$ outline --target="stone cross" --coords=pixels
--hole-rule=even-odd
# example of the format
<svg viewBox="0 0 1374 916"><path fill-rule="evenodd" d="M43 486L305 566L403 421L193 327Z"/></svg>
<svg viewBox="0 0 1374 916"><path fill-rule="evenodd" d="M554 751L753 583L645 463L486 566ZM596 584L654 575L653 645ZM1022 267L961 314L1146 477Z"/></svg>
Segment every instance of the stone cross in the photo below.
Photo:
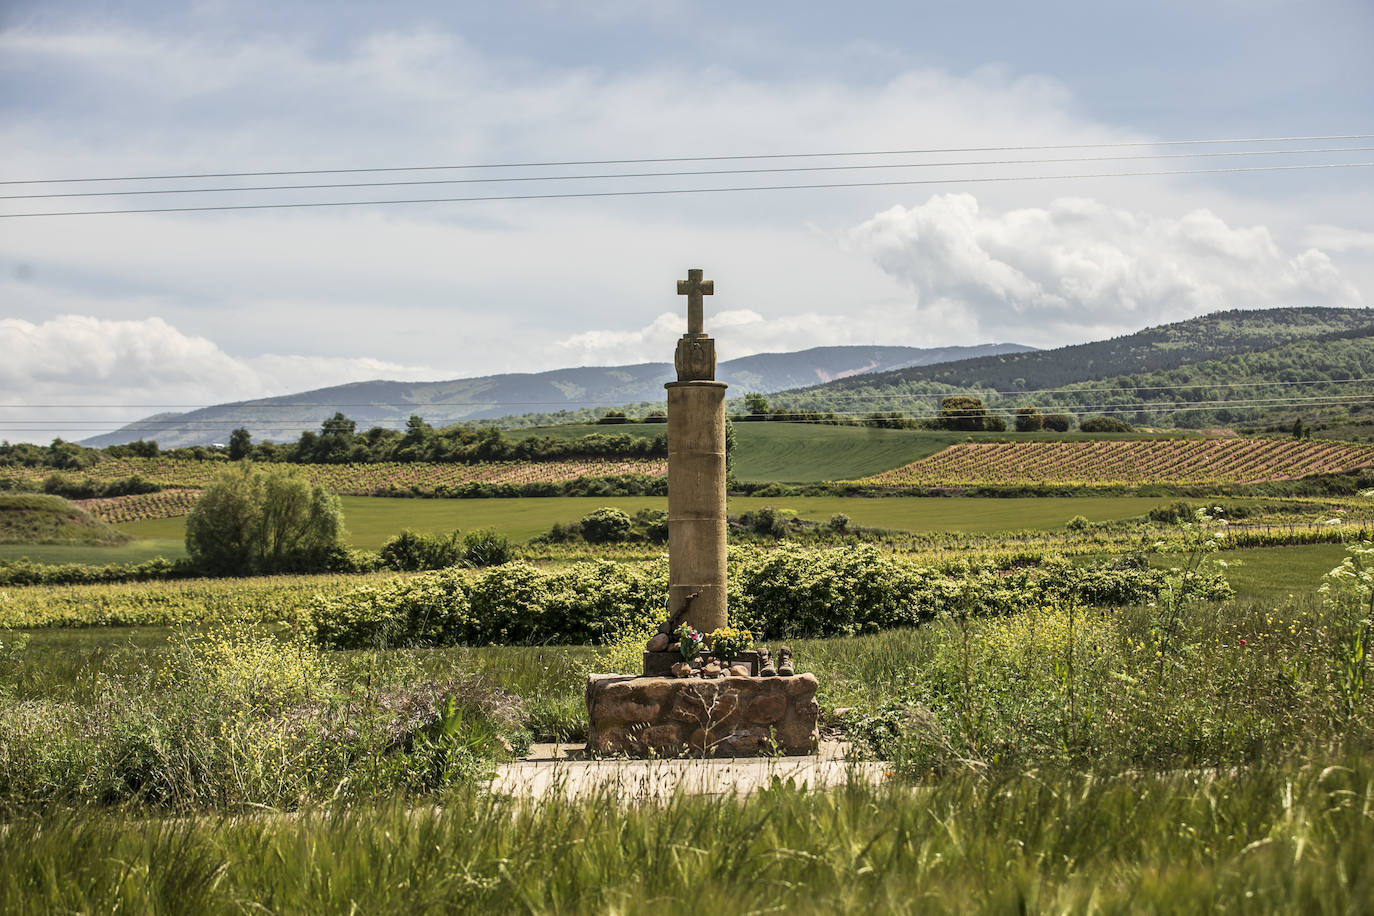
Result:
<svg viewBox="0 0 1374 916"><path fill-rule="evenodd" d="M688 280L677 280L677 294L688 296L688 335L704 335L703 296L714 294L714 280L703 280L703 269L688 269Z"/></svg>
<svg viewBox="0 0 1374 916"><path fill-rule="evenodd" d="M678 281L678 294L689 296L688 332L679 339L674 359L678 381L666 383L667 397L669 574L669 617L674 626L683 621L704 634L727 624L725 424L724 399L727 384L714 380L716 361L714 341L704 333L702 296L714 294L714 281L704 280L702 269L689 269L687 280Z"/></svg>

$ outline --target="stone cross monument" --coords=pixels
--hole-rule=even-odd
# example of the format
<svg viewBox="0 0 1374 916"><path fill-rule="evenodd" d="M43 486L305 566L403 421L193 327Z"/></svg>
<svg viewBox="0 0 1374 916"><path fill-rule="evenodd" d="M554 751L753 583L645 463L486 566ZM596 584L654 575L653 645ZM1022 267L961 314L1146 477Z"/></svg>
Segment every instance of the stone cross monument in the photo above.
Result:
<svg viewBox="0 0 1374 916"><path fill-rule="evenodd" d="M693 643L674 643L676 630L685 622L704 635L726 625L726 500L724 383L715 380L714 341L704 333L703 297L715 291L699 268L678 284L678 294L688 296L688 329L678 343L676 357L677 381L667 383L668 423L669 577L668 618L645 647L643 675L636 677L606 673L590 673L585 694L589 720L587 750L592 754L626 754L635 756L744 755L781 751L791 754L813 753L819 744L817 680L813 674L794 674L786 647L779 649L779 666L775 672L762 651L738 656L743 665L701 657Z"/></svg>
<svg viewBox="0 0 1374 916"><path fill-rule="evenodd" d="M690 269L687 280L678 280L677 293L688 297L688 329L678 343L675 358L677 381L666 383L668 422L669 621L673 629L685 622L704 634L727 624L726 551L725 383L714 380L716 362L714 341L704 333L703 296L714 294L714 282L703 278L702 269Z"/></svg>

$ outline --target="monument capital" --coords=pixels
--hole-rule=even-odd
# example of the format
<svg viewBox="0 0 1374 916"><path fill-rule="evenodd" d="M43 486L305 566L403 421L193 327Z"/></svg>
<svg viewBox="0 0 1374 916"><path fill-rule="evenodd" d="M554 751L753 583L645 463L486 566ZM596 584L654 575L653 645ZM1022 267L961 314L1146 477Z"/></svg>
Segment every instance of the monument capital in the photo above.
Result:
<svg viewBox="0 0 1374 916"><path fill-rule="evenodd" d="M714 342L704 331L703 296L714 294L714 280L703 280L703 269L689 269L687 280L677 280L677 294L688 296L688 330L679 341L674 359L678 381L705 381L714 380L716 361Z"/></svg>

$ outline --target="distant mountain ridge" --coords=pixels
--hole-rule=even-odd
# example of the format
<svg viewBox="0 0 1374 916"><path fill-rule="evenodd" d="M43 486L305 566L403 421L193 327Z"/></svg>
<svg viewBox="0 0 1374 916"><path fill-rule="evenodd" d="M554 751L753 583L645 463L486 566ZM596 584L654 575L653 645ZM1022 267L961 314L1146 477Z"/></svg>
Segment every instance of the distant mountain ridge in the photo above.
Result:
<svg viewBox="0 0 1374 916"><path fill-rule="evenodd" d="M570 368L537 373L513 373L437 382L367 381L323 388L291 395L216 405L183 413L157 414L81 442L93 448L151 438L166 447L226 442L233 428L246 427L256 440L294 440L304 430L318 430L320 423L338 410L357 422L360 430L379 425L399 428L411 414L418 414L434 426L529 413L555 413L562 410L664 401L663 384L675 377L670 363L647 363L627 366ZM732 396L752 391L767 393L876 372L954 360L1031 351L1031 347L1006 343L934 348L887 346L820 347L792 353L764 353L726 361L719 364L717 377L731 385Z"/></svg>
<svg viewBox="0 0 1374 916"><path fill-rule="evenodd" d="M1223 311L1106 340L1046 350L983 357L872 374L776 393L769 398L774 406L799 411L832 411L849 415L871 411L899 411L911 416L933 416L942 395L967 394L981 397L990 408L1008 411L1023 405L1037 406L1042 412L1113 413L1139 422L1198 427L1260 420L1277 412L1291 418L1305 397L1312 406L1363 409L1357 401L1374 391L1374 384L1342 380L1374 378L1374 309L1285 308Z"/></svg>

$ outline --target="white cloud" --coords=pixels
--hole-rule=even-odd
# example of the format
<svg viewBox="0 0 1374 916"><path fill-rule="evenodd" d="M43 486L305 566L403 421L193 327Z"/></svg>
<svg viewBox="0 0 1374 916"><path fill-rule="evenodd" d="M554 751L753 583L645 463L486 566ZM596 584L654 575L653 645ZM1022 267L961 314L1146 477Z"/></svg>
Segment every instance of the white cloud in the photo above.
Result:
<svg viewBox="0 0 1374 916"><path fill-rule="evenodd" d="M155 412L283 394L348 382L383 378L401 380L434 380L447 377L437 370L364 357L319 357L267 354L247 359L232 357L206 338L185 334L162 319L110 320L81 315L65 315L40 323L0 318L0 414L0 439L45 441L57 435L79 438Z"/></svg>
<svg viewBox="0 0 1374 916"><path fill-rule="evenodd" d="M885 271L907 284L917 297L919 309L941 317L956 309L965 312L976 335L1012 338L1041 345L1079 339L1086 327L1114 333L1228 308L1363 304L1359 290L1344 278L1326 254L1313 248L1287 255L1264 226L1232 227L1212 212L1198 209L1175 218L1111 207L1089 198L1062 198L1045 207L986 213L972 195L947 193L914 208L892 207L853 229L849 241L855 249L868 253Z"/></svg>
<svg viewBox="0 0 1374 916"><path fill-rule="evenodd" d="M1353 230L1332 225L1315 225L1308 228L1304 238L1305 242L1313 247L1334 252L1361 251L1374 253L1374 231L1365 231Z"/></svg>
<svg viewBox="0 0 1374 916"><path fill-rule="evenodd" d="M630 330L593 330L572 335L556 342L553 351L563 356L560 365L599 365L670 361L676 347L676 342L685 330L685 321L682 315L664 311L647 326ZM736 356L760 351L754 342L760 328L766 325L765 317L750 309L718 311L709 315L709 334L729 336Z"/></svg>
<svg viewBox="0 0 1374 916"><path fill-rule="evenodd" d="M60 313L138 324L157 314L185 338L215 341L205 360L184 359L175 401L236 399L272 391L410 371L444 377L670 359L682 318L672 285L686 267L701 266L720 283L707 317L724 359L755 352L849 343L928 345L1083 340L1217 307L1359 300L1374 294L1369 232L1338 227L1367 217L1359 189L1338 195L1345 210L1283 207L1243 187L1158 178L1095 182L1096 201L1046 201L1060 183L981 185L977 207L908 187L643 198L0 221L0 313L41 326ZM455 32L432 29L376 31L333 45L296 33L247 41L228 31L175 34L128 28L63 31L21 27L0 32L0 68L43 89L41 102L0 106L0 172L35 177L877 149L1133 141L1147 134L1083 117L1070 88L1051 79L988 68L961 75L889 60L873 81L747 76L665 55L662 64L630 72L495 57ZM720 176L700 183L741 185L987 173L947 168L785 176ZM97 357L64 375L69 395L96 401L109 390ZM434 187L321 191L326 198L464 196L472 188ZM651 5L599 0L601 13L654 16L675 9L676 0ZM1312 223L1315 252L1292 254ZM759 30L760 51L780 50ZM533 185L497 186L523 194Z"/></svg>

